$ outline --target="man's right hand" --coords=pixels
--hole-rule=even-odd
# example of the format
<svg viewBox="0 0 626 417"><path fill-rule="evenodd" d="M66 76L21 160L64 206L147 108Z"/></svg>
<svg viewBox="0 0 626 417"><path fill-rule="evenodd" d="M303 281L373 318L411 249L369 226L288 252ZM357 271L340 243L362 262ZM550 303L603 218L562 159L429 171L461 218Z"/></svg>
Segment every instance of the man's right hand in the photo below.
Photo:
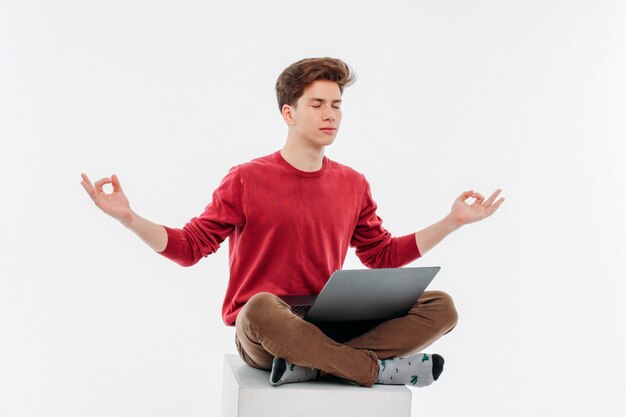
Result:
<svg viewBox="0 0 626 417"><path fill-rule="evenodd" d="M112 175L111 178L103 178L96 182L94 187L85 173L81 173L83 180L81 184L91 198L98 207L107 214L121 222L122 224L127 225L131 221L133 213L131 209L128 201L122 189L119 181L116 175ZM108 194L103 191L103 185L111 183L113 187L113 192Z"/></svg>

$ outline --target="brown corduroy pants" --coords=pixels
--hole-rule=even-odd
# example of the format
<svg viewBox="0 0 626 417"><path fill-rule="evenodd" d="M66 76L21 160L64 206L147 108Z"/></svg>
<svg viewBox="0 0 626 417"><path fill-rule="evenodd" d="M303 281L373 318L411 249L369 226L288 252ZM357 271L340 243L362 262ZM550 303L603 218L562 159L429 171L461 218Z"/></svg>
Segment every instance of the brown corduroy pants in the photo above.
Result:
<svg viewBox="0 0 626 417"><path fill-rule="evenodd" d="M417 353L454 328L458 317L451 297L443 291L425 291L405 316L385 321L323 324L319 327L298 317L282 299L270 293L259 293L252 297L240 311L237 317L235 342L241 358L250 366L261 369L271 369L273 357L280 357L293 364L318 369L326 373L355 382L363 386L370 386L375 383L378 373L378 360Z"/></svg>

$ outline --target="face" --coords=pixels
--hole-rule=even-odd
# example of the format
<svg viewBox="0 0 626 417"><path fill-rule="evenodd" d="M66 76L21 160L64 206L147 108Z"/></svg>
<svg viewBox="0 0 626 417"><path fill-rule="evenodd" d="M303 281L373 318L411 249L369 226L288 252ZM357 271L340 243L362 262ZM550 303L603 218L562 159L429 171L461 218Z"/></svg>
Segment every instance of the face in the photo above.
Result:
<svg viewBox="0 0 626 417"><path fill-rule="evenodd" d="M289 126L290 134L309 145L320 147L326 146L333 143L341 122L341 93L338 85L334 82L330 81L318 80L307 87L295 106L284 105L282 113L285 120Z"/></svg>

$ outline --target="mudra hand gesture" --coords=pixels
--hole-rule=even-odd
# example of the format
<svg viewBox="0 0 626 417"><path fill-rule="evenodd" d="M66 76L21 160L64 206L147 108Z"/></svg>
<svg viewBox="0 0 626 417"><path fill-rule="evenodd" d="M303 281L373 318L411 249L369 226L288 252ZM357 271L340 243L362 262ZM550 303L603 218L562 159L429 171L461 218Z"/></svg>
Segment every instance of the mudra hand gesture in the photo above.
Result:
<svg viewBox="0 0 626 417"><path fill-rule="evenodd" d="M480 193L470 190L463 193L454 201L450 215L459 227L471 223L481 220L493 214L504 201L505 199L501 198L496 201L495 200L502 190L498 189L486 200ZM467 204L466 199L475 198L475 201L471 204Z"/></svg>
<svg viewBox="0 0 626 417"><path fill-rule="evenodd" d="M119 180L116 175L112 175L111 178L104 178L97 181L94 187L86 174L82 173L81 176L83 180L81 183L85 190L97 206L104 212L124 224L128 223L131 219L132 213L129 203L121 187ZM112 183L113 193L108 193L104 192L102 186L109 183Z"/></svg>

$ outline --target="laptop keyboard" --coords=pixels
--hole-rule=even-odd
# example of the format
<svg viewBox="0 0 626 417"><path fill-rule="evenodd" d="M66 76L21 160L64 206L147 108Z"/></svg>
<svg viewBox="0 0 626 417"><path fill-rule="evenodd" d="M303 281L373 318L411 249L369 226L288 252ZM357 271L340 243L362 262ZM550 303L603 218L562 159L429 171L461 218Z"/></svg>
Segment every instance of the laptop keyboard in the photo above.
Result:
<svg viewBox="0 0 626 417"><path fill-rule="evenodd" d="M304 317L304 316L309 310L311 306L309 305L294 305L296 306L291 306L291 310L292 312L300 317Z"/></svg>

